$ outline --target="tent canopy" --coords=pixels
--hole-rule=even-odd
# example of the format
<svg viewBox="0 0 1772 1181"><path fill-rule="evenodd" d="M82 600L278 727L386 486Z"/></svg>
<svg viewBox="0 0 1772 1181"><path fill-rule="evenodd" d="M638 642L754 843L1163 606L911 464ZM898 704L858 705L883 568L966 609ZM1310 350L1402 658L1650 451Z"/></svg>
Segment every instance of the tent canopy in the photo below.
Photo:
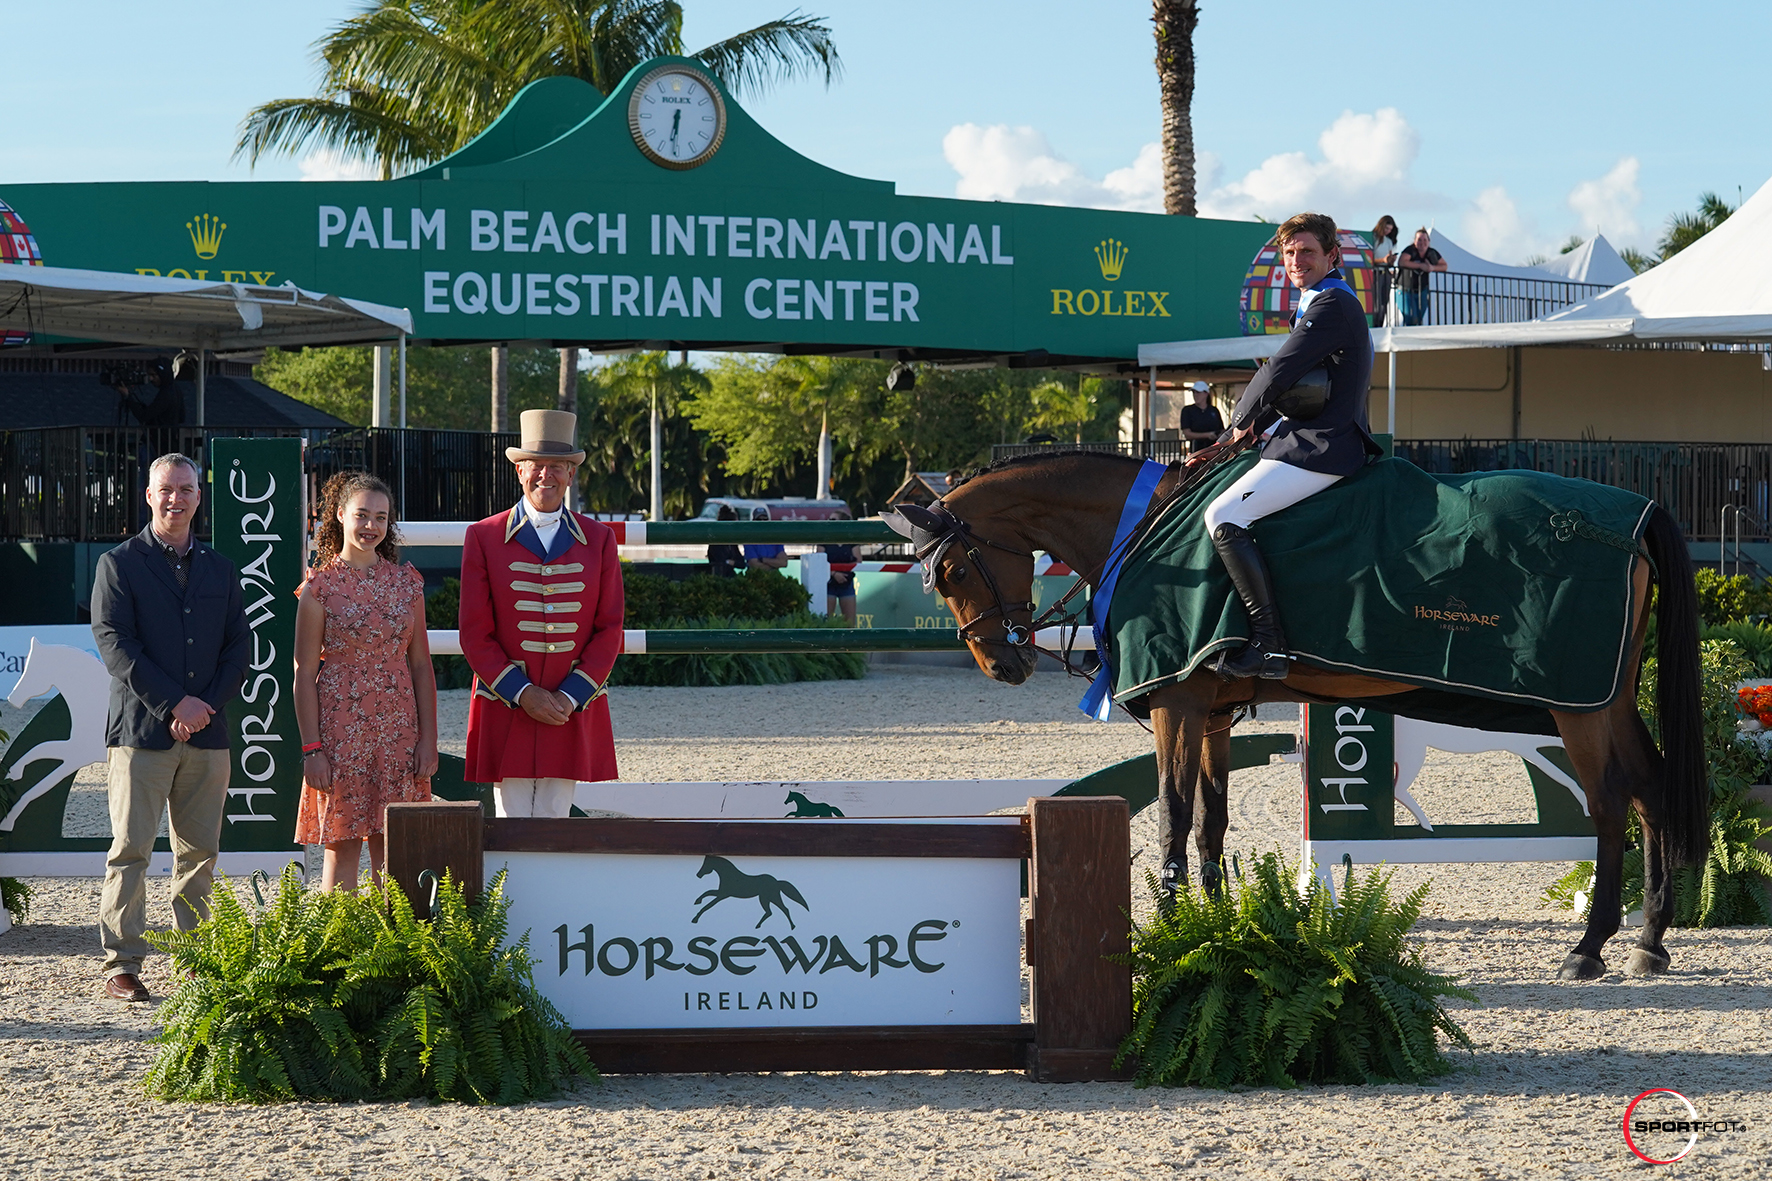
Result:
<svg viewBox="0 0 1772 1181"><path fill-rule="evenodd" d="M1570 281L1614 286L1634 278L1635 273L1602 235L1597 235L1570 251L1538 265L1538 269L1550 272Z"/></svg>
<svg viewBox="0 0 1772 1181"><path fill-rule="evenodd" d="M1399 352L1633 340L1772 341L1772 273L1756 262L1759 239L1772 229L1772 181L1768 182L1725 222L1674 257L1589 299L1530 322L1409 327L1372 330L1374 350ZM1141 345L1138 358L1142 366L1194 365L1271 356L1280 338L1255 336Z"/></svg>
<svg viewBox="0 0 1772 1181"><path fill-rule="evenodd" d="M206 348L217 351L252 350L274 345L347 344L386 342L412 332L412 317L406 310L302 290L293 286L270 287L52 267L14 265L0 267L0 338L30 334L99 342Z"/></svg>

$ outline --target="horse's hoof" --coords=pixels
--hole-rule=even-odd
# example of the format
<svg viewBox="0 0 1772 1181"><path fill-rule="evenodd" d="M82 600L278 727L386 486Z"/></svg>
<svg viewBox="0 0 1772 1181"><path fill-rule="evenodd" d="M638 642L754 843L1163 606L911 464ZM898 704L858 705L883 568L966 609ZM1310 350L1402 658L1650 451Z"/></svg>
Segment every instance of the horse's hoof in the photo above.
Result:
<svg viewBox="0 0 1772 1181"><path fill-rule="evenodd" d="M1625 969L1626 973L1634 976L1657 975L1667 972L1672 961L1666 954L1643 948L1633 948Z"/></svg>
<svg viewBox="0 0 1772 1181"><path fill-rule="evenodd" d="M1598 957L1582 955L1578 953L1572 953L1565 959L1558 976L1565 980L1592 980L1601 978L1606 972L1605 962Z"/></svg>

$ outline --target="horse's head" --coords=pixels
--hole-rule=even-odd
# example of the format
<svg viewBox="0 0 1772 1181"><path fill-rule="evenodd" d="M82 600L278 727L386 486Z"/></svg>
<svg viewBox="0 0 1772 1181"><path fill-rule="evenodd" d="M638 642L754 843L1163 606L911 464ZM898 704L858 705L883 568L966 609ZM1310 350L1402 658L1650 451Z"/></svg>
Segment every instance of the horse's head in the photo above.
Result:
<svg viewBox="0 0 1772 1181"><path fill-rule="evenodd" d="M712 872L717 872L717 868L713 855L704 856L704 860L696 875L697 878L701 878Z"/></svg>
<svg viewBox="0 0 1772 1181"><path fill-rule="evenodd" d="M1033 546L1003 510L1009 506L1001 497L975 491L969 483L927 508L912 504L896 505L899 522L892 525L909 538L924 569L924 588L940 593L959 625L959 631L981 670L996 680L1021 685L1034 671L1037 661L1033 632Z"/></svg>

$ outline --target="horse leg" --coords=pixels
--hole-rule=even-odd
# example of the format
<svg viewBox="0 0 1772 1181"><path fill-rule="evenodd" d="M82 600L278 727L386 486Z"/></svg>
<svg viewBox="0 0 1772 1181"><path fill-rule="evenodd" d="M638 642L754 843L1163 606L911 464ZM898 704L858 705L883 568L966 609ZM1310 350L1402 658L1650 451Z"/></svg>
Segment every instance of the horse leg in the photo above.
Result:
<svg viewBox="0 0 1772 1181"><path fill-rule="evenodd" d="M1644 878L1643 929L1626 965L1627 974L1646 975L1666 973L1672 960L1661 940L1674 915L1674 891L1666 841L1663 834L1664 810L1657 791L1639 791L1635 799L1642 833ZM1660 783L1664 775L1663 761L1639 715L1632 709L1637 750L1631 759L1634 782L1645 785Z"/></svg>
<svg viewBox="0 0 1772 1181"><path fill-rule="evenodd" d="M1578 779L1587 787L1590 812L1597 834L1594 882L1587 929L1560 969L1561 979L1588 980L1601 978L1607 970L1600 951L1620 927L1623 851L1627 809L1632 796L1618 736L1619 701L1614 706L1595 714L1553 713ZM1620 694L1620 700L1635 713L1628 694Z"/></svg>
<svg viewBox="0 0 1772 1181"><path fill-rule="evenodd" d="M724 896L716 897L700 910L692 918L691 923L699 922L699 918L720 901L722 900ZM709 891L696 899L696 903L700 903L703 898L707 897L708 893L717 893L717 891Z"/></svg>
<svg viewBox="0 0 1772 1181"><path fill-rule="evenodd" d="M1162 891L1169 899L1188 882L1186 840L1192 828L1194 799L1205 739L1205 726L1210 697L1184 684L1166 686L1152 694L1151 721L1155 739L1158 774L1159 838Z"/></svg>
<svg viewBox="0 0 1772 1181"><path fill-rule="evenodd" d="M1224 841L1228 826L1228 786L1230 775L1230 726L1222 725L1207 735L1204 744L1202 769L1198 779L1199 810L1194 831L1195 846L1200 858L1202 883L1209 895L1216 896L1225 882Z"/></svg>

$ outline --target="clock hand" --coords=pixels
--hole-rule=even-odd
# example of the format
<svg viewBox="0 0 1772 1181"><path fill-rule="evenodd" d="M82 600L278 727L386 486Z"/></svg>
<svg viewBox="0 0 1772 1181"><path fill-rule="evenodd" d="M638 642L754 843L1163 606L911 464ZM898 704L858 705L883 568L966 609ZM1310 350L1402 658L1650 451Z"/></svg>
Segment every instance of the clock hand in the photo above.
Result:
<svg viewBox="0 0 1772 1181"><path fill-rule="evenodd" d="M670 140L674 148L676 144L681 115L681 110L679 109L673 112L673 119Z"/></svg>

